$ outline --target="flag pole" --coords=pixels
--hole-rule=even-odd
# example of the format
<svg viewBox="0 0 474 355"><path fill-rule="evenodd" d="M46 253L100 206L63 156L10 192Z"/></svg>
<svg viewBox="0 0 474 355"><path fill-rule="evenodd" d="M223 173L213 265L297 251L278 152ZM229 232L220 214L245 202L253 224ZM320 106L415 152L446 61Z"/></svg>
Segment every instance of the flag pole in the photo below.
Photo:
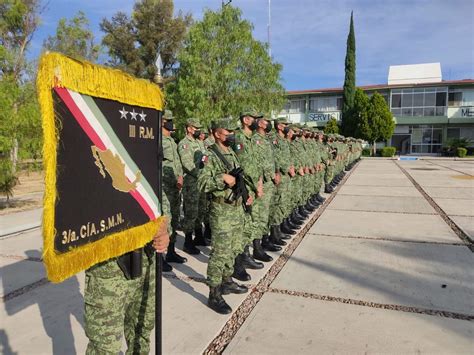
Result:
<svg viewBox="0 0 474 355"><path fill-rule="evenodd" d="M155 355L162 355L162 275L163 265L162 261L163 257L162 253L155 253L156 257L155 268ZM157 142L158 153L157 156L158 174L157 185L157 192L162 214L163 214L163 203L162 196L163 198L162 183L162 164L163 160L162 139L162 122L163 108L158 113ZM161 58L159 54L157 54L156 66L157 68L157 73L154 77L154 81L162 90L163 86L163 80L161 74Z"/></svg>
<svg viewBox="0 0 474 355"><path fill-rule="evenodd" d="M155 274L155 345L155 355L162 355L162 271L163 267L162 260L162 253L156 253ZM163 159L162 152L162 134L161 129L162 115L162 111L158 111L158 143L157 141L158 148L158 183L157 187L158 199L160 203L162 207L162 163Z"/></svg>

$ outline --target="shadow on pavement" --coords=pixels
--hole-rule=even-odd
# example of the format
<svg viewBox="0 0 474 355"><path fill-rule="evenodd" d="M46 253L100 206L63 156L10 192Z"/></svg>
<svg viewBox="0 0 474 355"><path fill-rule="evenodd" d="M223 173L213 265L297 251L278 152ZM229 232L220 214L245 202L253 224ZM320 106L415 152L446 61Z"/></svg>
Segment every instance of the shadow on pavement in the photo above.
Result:
<svg viewBox="0 0 474 355"><path fill-rule="evenodd" d="M83 326L83 305L84 303L77 276L74 276L58 284L49 283L45 285L29 291L25 294L21 294L4 302L4 306L8 316L13 316L18 314L31 306L37 305L39 309L44 329L51 339L52 345L52 353L57 354L74 354L76 353L71 321L71 315ZM0 270L4 284L11 284L14 279L21 278L24 268L20 265L26 261L23 260L16 263L5 266ZM9 349L7 333L0 329L0 340L3 349L2 354L8 353ZM38 250L29 250L24 252L28 258L34 260L42 257Z"/></svg>

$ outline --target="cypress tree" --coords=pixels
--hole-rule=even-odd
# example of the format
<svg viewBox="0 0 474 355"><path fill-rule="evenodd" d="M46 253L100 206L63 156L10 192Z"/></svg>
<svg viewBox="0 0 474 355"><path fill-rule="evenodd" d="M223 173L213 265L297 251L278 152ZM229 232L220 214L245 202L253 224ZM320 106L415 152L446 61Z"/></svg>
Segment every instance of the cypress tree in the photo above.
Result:
<svg viewBox="0 0 474 355"><path fill-rule="evenodd" d="M354 101L356 86L356 60L355 53L356 49L355 44L355 37L353 19L353 14L351 11L350 28L347 40L347 45L345 61L345 77L343 91L343 106L342 110L343 130L345 136L352 136L356 127L356 123L354 117L352 117L352 109L354 105Z"/></svg>

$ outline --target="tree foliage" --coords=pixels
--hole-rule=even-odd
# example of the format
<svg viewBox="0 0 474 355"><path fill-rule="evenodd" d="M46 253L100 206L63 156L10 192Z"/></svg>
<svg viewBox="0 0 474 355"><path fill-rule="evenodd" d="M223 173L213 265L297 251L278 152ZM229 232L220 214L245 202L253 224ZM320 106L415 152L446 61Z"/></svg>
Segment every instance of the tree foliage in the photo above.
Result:
<svg viewBox="0 0 474 355"><path fill-rule="evenodd" d="M100 51L100 46L94 42L94 36L92 32L89 28L89 21L83 12L81 10L69 21L65 18L60 19L54 36L50 36L43 42L43 47L47 50L59 52L72 57L80 59L86 59L92 62L97 61Z"/></svg>
<svg viewBox="0 0 474 355"><path fill-rule="evenodd" d="M10 183L16 181L14 175L18 158L39 157L42 143L41 124L34 82L34 76L30 65L27 61L25 55L33 35L40 21L39 15L40 9L38 0L3 0L0 4L0 133L0 179L5 187L12 187ZM7 177L13 178L8 181Z"/></svg>
<svg viewBox="0 0 474 355"><path fill-rule="evenodd" d="M364 138L363 132L368 132L371 128L367 126L369 121L367 117L370 104L369 98L365 92L361 89L357 88L355 92L354 99L354 104L352 109L352 113L355 127L352 136L356 138Z"/></svg>
<svg viewBox="0 0 474 355"><path fill-rule="evenodd" d="M327 123L323 130L327 134L338 134L339 132L339 127L336 119L333 116Z"/></svg>
<svg viewBox="0 0 474 355"><path fill-rule="evenodd" d="M345 77L343 91L343 105L342 109L343 127L344 136L353 136L356 126L356 119L353 110L356 88L356 51L355 36L353 20L353 14L351 11L350 28L349 33L347 38L347 42L345 62Z"/></svg>
<svg viewBox="0 0 474 355"><path fill-rule="evenodd" d="M15 81L20 81L27 67L25 56L26 51L32 39L34 33L40 23L39 12L40 0L2 0L0 3L0 71L2 79L7 76Z"/></svg>
<svg viewBox="0 0 474 355"><path fill-rule="evenodd" d="M175 82L169 84L166 88L169 101L169 105L178 118L178 123L191 116L199 118L206 125L217 118L231 115L235 117L242 111L244 107L252 106L259 110L268 114L273 110L279 111L284 104L284 90L280 82L281 65L273 62L267 52L267 47L252 37L252 24L241 18L241 11L237 8L228 5L217 11L206 10L202 21L196 22L190 29L183 48L178 57L180 64Z"/></svg>
<svg viewBox="0 0 474 355"><path fill-rule="evenodd" d="M358 130L363 138L373 143L374 156L375 154L376 146L376 142L389 139L394 132L395 124L393 117L383 96L376 92L375 92L370 99L366 115L362 115L359 119Z"/></svg>
<svg viewBox="0 0 474 355"><path fill-rule="evenodd" d="M192 19L190 15L185 15L180 12L175 18L173 14L174 8L173 0L140 0L135 3L131 17L121 11L112 16L111 20L103 19L100 26L105 34L102 43L107 48L110 59L108 64L128 72L138 77L153 79L156 73L155 63L157 51L161 55L163 66L162 76L171 76L177 61L177 53L182 46L184 37Z"/></svg>

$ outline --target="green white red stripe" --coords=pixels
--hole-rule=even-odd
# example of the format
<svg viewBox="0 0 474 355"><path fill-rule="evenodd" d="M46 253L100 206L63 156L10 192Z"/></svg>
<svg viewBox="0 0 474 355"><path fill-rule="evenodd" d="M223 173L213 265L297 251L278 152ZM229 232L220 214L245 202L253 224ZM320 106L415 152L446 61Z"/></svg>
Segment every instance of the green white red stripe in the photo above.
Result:
<svg viewBox="0 0 474 355"><path fill-rule="evenodd" d="M132 182L135 178L135 174L139 169L128 153L92 97L80 94L74 91L64 88L55 87L54 89L64 102L74 117L95 146L102 150L109 150L115 155L119 156L125 167L125 173L128 180ZM141 180L137 184L137 188L129 192L139 204L152 221L160 216L160 211L158 199L150 185L142 174Z"/></svg>

